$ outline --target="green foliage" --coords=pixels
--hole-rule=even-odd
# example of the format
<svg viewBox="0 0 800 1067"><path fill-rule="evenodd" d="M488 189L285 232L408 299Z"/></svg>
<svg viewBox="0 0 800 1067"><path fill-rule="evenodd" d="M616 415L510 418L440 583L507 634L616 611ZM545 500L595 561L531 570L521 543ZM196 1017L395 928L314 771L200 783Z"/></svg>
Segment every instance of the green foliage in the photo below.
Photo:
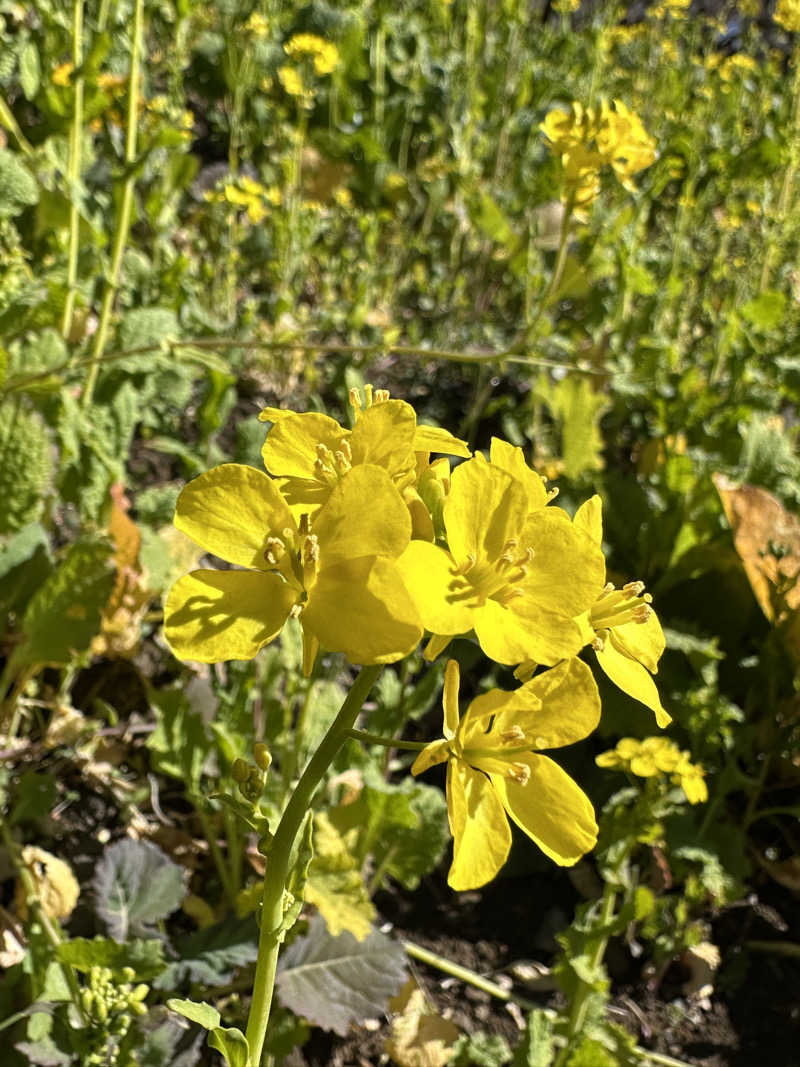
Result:
<svg viewBox="0 0 800 1067"><path fill-rule="evenodd" d="M155 845L149 842L125 839L107 847L96 868L93 883L96 911L115 940L124 941L130 936L145 937L152 932L154 923L169 916L179 905L186 893L182 869L174 863Z"/></svg>
<svg viewBox="0 0 800 1067"><path fill-rule="evenodd" d="M461 1035L456 1042L452 1058L448 1062L458 1067L500 1067L512 1060L513 1054L505 1038L500 1035L491 1035L479 1031L471 1035Z"/></svg>
<svg viewBox="0 0 800 1067"><path fill-rule="evenodd" d="M56 949L56 958L80 972L88 972L93 967L105 967L118 974L127 968L132 968L138 980L147 981L161 974L167 966L164 956L164 944L158 939L145 940L133 939L122 944L106 938L95 937L94 939L76 938L60 943Z"/></svg>
<svg viewBox="0 0 800 1067"><path fill-rule="evenodd" d="M28 409L20 400L9 399L0 403L0 520L0 536L18 531L41 516L45 505L45 496L51 484L52 474L51 441L41 416L36 412Z"/></svg>
<svg viewBox="0 0 800 1067"><path fill-rule="evenodd" d="M252 916L240 919L230 916L225 920L175 940L172 947L178 958L169 964L154 983L155 988L172 991L192 983L211 987L224 985L231 980L236 968L253 962L257 955L258 930Z"/></svg>
<svg viewBox="0 0 800 1067"><path fill-rule="evenodd" d="M315 905L325 920L329 932L335 936L346 930L360 940L368 935L376 913L367 893L356 857L349 851L344 839L324 810L318 813L314 822L314 853L305 887L305 900Z"/></svg>
<svg viewBox="0 0 800 1067"><path fill-rule="evenodd" d="M39 196L36 180L18 155L3 147L0 147L0 219L17 215L26 208L37 203Z"/></svg>
<svg viewBox="0 0 800 1067"><path fill-rule="evenodd" d="M603 441L599 428L599 420L609 406L607 398L601 393L596 392L589 377L569 376L555 383L542 376L536 386L536 394L544 403L558 424L560 435L560 452L564 473L570 480L578 480L584 473L603 469L602 455Z"/></svg>
<svg viewBox="0 0 800 1067"><path fill-rule="evenodd" d="M555 1053L555 1046L553 1038L553 1020L543 1009L533 1009L528 1015L526 1022L526 1028L520 1041L514 1050L513 1067L551 1067Z"/></svg>

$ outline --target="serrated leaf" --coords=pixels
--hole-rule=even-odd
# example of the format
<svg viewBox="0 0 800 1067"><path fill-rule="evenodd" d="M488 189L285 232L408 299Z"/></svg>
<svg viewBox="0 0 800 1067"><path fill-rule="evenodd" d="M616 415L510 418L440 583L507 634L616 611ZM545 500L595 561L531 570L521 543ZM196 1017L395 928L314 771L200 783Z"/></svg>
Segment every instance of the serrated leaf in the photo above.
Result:
<svg viewBox="0 0 800 1067"><path fill-rule="evenodd" d="M221 1018L219 1011L212 1006L205 1002L195 1002L190 1000L175 998L167 999L167 1007L190 1021L195 1023L207 1030L211 1031L220 1026Z"/></svg>
<svg viewBox="0 0 800 1067"><path fill-rule="evenodd" d="M463 1035L456 1044L455 1053L451 1062L456 1067L500 1067L511 1060L513 1055L507 1042L502 1035L490 1035L481 1030L471 1035Z"/></svg>
<svg viewBox="0 0 800 1067"><path fill-rule="evenodd" d="M156 714L156 727L147 741L153 767L158 772L184 781L190 793L198 793L203 764L212 747L208 731L201 715L192 709L184 692L176 688L149 691L149 701Z"/></svg>
<svg viewBox="0 0 800 1067"><path fill-rule="evenodd" d="M39 196L38 185L28 169L15 153L0 146L0 219L11 217L20 213L26 207L37 203Z"/></svg>
<svg viewBox="0 0 800 1067"><path fill-rule="evenodd" d="M347 932L333 938L328 932L323 919L317 916L311 922L308 934L295 940L282 957L276 981L279 998L284 1005L313 1024L344 1037L350 1024L381 1014L385 1010L388 999L398 991L405 979L405 953L401 946L376 931L360 942Z"/></svg>
<svg viewBox="0 0 800 1067"><path fill-rule="evenodd" d="M237 1028L228 1028L218 1027L209 1033L208 1043L210 1047L220 1051L229 1067L248 1067L249 1055L249 1047L245 1035Z"/></svg>
<svg viewBox="0 0 800 1067"><path fill-rule="evenodd" d="M101 611L108 599L115 577L111 562L112 548L106 539L95 536L86 536L75 542L68 550L60 563L30 600L22 622L24 640L16 654L20 662L35 663L68 663L75 653L87 649L100 624Z"/></svg>
<svg viewBox="0 0 800 1067"><path fill-rule="evenodd" d="M309 868L304 899L316 907L325 920L329 932L335 936L346 930L360 940L368 936L376 913L365 887L357 860L348 849L344 839L324 811L316 814L314 829L314 855Z"/></svg>
<svg viewBox="0 0 800 1067"><path fill-rule="evenodd" d="M52 477L52 463L50 438L43 421L37 412L27 409L21 399L12 399L0 403L0 535L14 533L38 518L44 508L44 498Z"/></svg>
<svg viewBox="0 0 800 1067"><path fill-rule="evenodd" d="M93 967L105 967L118 972L127 967L133 968L139 981L149 981L164 971L167 966L164 956L164 947L161 941L154 939L144 940L136 939L124 944L105 938L97 937L93 939L81 938L74 938L58 945L55 956L62 962L69 964L80 972L88 972Z"/></svg>
<svg viewBox="0 0 800 1067"><path fill-rule="evenodd" d="M599 419L610 405L605 394L595 392L590 381L586 377L568 376L555 384L543 376L537 381L536 391L559 423L561 432L561 456L566 477L575 479L585 472L603 468L602 450L603 442L599 427Z"/></svg>
<svg viewBox="0 0 800 1067"><path fill-rule="evenodd" d="M97 866L93 882L96 911L106 924L110 934L115 940L124 941L130 935L146 935L152 923L164 918L176 910L186 893L182 868L173 862L155 845L149 842L124 839L108 847Z"/></svg>
<svg viewBox="0 0 800 1067"><path fill-rule="evenodd" d="M174 941L173 948L180 958L171 963L153 984L156 989L174 990L189 982L210 986L223 985L231 980L236 968L253 962L257 959L258 928L252 915L240 920L232 916L221 922Z"/></svg>
<svg viewBox="0 0 800 1067"><path fill-rule="evenodd" d="M514 1052L514 1067L551 1067L555 1053L555 1046L553 1038L553 1021L543 1009L535 1009L529 1012L525 1034Z"/></svg>

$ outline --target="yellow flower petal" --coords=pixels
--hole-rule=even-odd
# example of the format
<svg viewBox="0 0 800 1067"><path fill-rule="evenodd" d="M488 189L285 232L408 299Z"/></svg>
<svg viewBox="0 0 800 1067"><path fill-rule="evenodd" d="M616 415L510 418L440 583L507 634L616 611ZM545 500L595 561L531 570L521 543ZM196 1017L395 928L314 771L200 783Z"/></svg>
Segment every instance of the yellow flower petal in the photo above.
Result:
<svg viewBox="0 0 800 1067"><path fill-rule="evenodd" d="M447 805L454 852L447 883L455 890L461 891L480 887L493 879L506 861L511 846L511 834L501 801L487 777L459 760L451 760L448 765L447 786Z"/></svg>
<svg viewBox="0 0 800 1067"><path fill-rule="evenodd" d="M532 546L535 554L523 584L526 598L533 597L544 606L548 606L573 619L591 607L601 591L605 578L605 560L599 545L581 530L577 529L561 509L551 507L537 511L528 517L522 536L523 544Z"/></svg>
<svg viewBox="0 0 800 1067"><path fill-rule="evenodd" d="M571 865L596 845L597 827L592 806L587 796L559 766L547 757L534 754L523 754L514 758L529 767L530 777L524 786L514 779L492 774L492 782L510 818L558 865Z"/></svg>
<svg viewBox="0 0 800 1067"><path fill-rule="evenodd" d="M298 592L275 574L255 571L227 571L199 570L184 576L169 589L164 608L164 634L177 658L208 662L252 659L262 647L274 638L283 626Z"/></svg>
<svg viewBox="0 0 800 1067"><path fill-rule="evenodd" d="M472 459L460 465L452 474L450 491L444 505L444 515L450 552L458 564L471 557L476 560L498 560L510 538L519 537L527 512L527 500L523 487L504 471L488 464L480 452Z"/></svg>
<svg viewBox="0 0 800 1067"><path fill-rule="evenodd" d="M533 740L535 749L550 749L572 744L588 736L596 727L600 721L601 704L598 689L590 668L579 659L570 659L542 673L515 691L507 694L502 704L495 707L495 718L492 733L501 733L517 724ZM478 697L471 704L468 714L480 710L480 703L485 697Z"/></svg>
<svg viewBox="0 0 800 1067"><path fill-rule="evenodd" d="M653 674L657 673L658 662L665 649L665 640L663 631L655 612L651 610L645 622L640 623L635 621L612 627L610 631L612 642L621 653L640 662Z"/></svg>
<svg viewBox="0 0 800 1067"><path fill-rule="evenodd" d="M473 625L482 649L489 658L506 665L513 665L529 658L543 664L552 664L564 658L575 656L582 646L580 630L574 620L557 613L539 599L531 601L519 596L507 608L491 599L473 612Z"/></svg>
<svg viewBox="0 0 800 1067"><path fill-rule="evenodd" d="M222 464L200 475L185 486L178 498L174 525L203 548L224 560L245 567L266 568L264 555L266 540L270 535L280 536L285 528L295 528L294 520L277 487L267 475L251 467L238 464Z"/></svg>
<svg viewBox="0 0 800 1067"><path fill-rule="evenodd" d="M455 738L459 723L459 709L458 704L460 675L458 662L454 660L449 660L446 667L443 690L444 727L443 732L446 739L450 740Z"/></svg>
<svg viewBox="0 0 800 1067"><path fill-rule="evenodd" d="M423 425L417 424L413 440L413 450L418 453L435 453L470 458L472 454L466 442L453 436L450 432L437 426Z"/></svg>
<svg viewBox="0 0 800 1067"><path fill-rule="evenodd" d="M351 662L365 665L397 661L414 650L422 636L422 630L415 607L407 593L396 565L386 558L364 557L359 559L342 561L332 566L323 566L311 591L301 618L302 625L314 633L323 647L330 651L344 653Z"/></svg>
<svg viewBox="0 0 800 1067"><path fill-rule="evenodd" d="M276 475L315 479L315 463L318 458L317 445L322 444L332 451L336 450L348 432L334 419L324 414L311 412L304 413L286 412L268 407L259 417L266 417L275 423L268 433L261 452L266 469Z"/></svg>
<svg viewBox="0 0 800 1067"><path fill-rule="evenodd" d="M349 438L353 464L371 464L382 467L392 475L408 468L410 476L414 466L413 445L416 423L416 415L413 408L404 401L391 399L373 405L360 412Z"/></svg>
<svg viewBox="0 0 800 1067"><path fill-rule="evenodd" d="M451 589L454 567L452 559L446 551L430 543L416 540L410 543L398 561L405 585L417 606L423 626L432 633L453 635L468 632L472 627L473 611L467 601L454 598Z"/></svg>
<svg viewBox="0 0 800 1067"><path fill-rule="evenodd" d="M348 472L333 488L328 499L312 522L312 532L318 537L322 567L364 556L385 556L394 558L400 555L409 543L411 535L411 518L401 496L386 471L380 467L362 464Z"/></svg>
<svg viewBox="0 0 800 1067"><path fill-rule="evenodd" d="M492 437L490 447L490 461L492 465L503 469L523 485L527 496L529 509L533 510L544 507L547 503L548 498L547 493L543 480L538 473L531 469L525 461L522 449L514 446L504 440Z"/></svg>
<svg viewBox="0 0 800 1067"><path fill-rule="evenodd" d="M594 495L577 509L573 521L576 527L582 530L590 537L595 544L600 545L602 541L603 528L602 523L602 502L599 495Z"/></svg>
<svg viewBox="0 0 800 1067"><path fill-rule="evenodd" d="M597 651L597 659L600 666L612 682L634 699L642 703L653 711L658 725L663 728L671 722L671 717L662 706L656 686L651 676L642 664L629 658L614 647L613 638L605 642L603 649Z"/></svg>

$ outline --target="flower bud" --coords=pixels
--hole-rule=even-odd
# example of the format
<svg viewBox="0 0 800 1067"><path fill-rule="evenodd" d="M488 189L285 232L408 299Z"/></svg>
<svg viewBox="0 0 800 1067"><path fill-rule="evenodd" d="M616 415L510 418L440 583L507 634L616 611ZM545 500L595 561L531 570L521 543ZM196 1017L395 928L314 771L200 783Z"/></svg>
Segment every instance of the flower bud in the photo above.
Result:
<svg viewBox="0 0 800 1067"><path fill-rule="evenodd" d="M271 754L265 744L259 742L254 745L254 757L256 765L263 771L267 772L271 766L272 758Z"/></svg>

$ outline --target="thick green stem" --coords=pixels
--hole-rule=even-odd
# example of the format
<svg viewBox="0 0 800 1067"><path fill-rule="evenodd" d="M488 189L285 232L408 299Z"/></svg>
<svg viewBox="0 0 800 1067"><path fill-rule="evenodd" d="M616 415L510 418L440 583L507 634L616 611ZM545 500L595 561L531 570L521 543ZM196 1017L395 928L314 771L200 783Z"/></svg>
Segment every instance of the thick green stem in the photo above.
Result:
<svg viewBox="0 0 800 1067"><path fill-rule="evenodd" d="M304 771L279 823L269 850L260 918L259 948L252 999L246 1034L249 1048L249 1067L259 1067L271 1005L279 948L281 942L285 887L289 876L292 848L313 796L340 747L345 740L383 667L377 665L362 668L347 696L336 718Z"/></svg>
<svg viewBox="0 0 800 1067"><path fill-rule="evenodd" d="M123 256L128 236L133 203L139 98L140 69L143 29L143 0L136 0L131 41L130 68L125 155L126 175L114 239L110 269L108 274L92 356L82 396L82 404L87 407L91 404L92 396L101 360L109 332L115 299L118 289Z"/></svg>
<svg viewBox="0 0 800 1067"><path fill-rule="evenodd" d="M67 265L67 293L62 322L62 335L67 339L71 331L76 291L80 212L80 200L78 189L81 165L81 146L83 114L84 78L79 72L82 61L83 21L83 0L73 0L73 62L76 73L74 82L73 115L69 144L68 175L70 203L69 243Z"/></svg>

